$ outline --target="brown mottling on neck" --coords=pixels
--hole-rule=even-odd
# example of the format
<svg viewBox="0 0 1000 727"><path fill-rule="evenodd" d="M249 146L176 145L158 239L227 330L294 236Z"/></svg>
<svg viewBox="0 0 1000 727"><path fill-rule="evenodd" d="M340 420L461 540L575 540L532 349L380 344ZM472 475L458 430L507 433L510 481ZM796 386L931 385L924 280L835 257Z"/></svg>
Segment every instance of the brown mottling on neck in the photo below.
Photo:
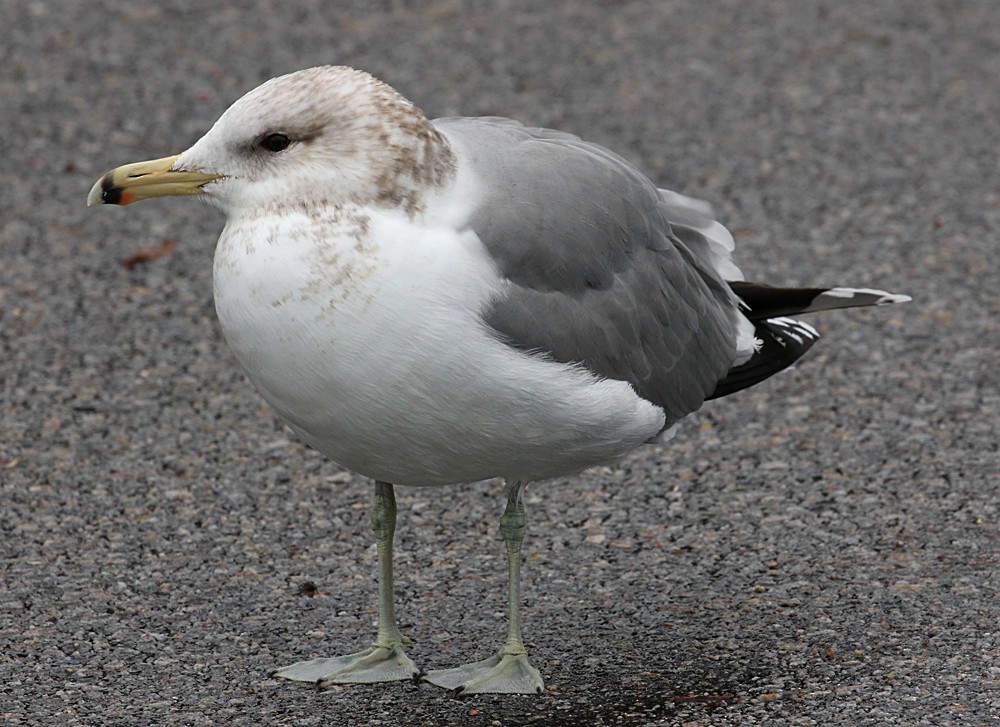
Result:
<svg viewBox="0 0 1000 727"><path fill-rule="evenodd" d="M420 109L384 83L376 80L380 93L373 94L376 107L387 128L377 136L390 156L390 163L375 179L378 203L387 206L400 207L411 217L421 213L425 206L427 192L442 187L454 177L456 166L455 155L447 141L432 125Z"/></svg>

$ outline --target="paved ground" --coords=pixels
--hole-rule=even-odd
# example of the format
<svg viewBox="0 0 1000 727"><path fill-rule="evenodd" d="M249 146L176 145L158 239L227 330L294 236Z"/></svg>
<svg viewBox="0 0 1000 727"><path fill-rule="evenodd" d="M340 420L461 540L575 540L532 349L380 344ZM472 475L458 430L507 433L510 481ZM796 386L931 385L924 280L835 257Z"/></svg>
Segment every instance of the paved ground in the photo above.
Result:
<svg viewBox="0 0 1000 727"><path fill-rule="evenodd" d="M529 3L397 2L92 2L18 2L0 25L3 202L0 228L0 722L19 725L983 725L1000 723L998 476L998 236L1000 232L1000 7L993 3L720 1ZM358 648L371 636L374 551L367 538L368 483L342 472L294 440L249 387L220 339L211 303L211 250L223 220L208 208L178 200L87 210L83 202L92 180L112 165L177 152L196 139L232 100L271 75L328 61L358 65L388 80L434 115L500 113L582 134L626 154L664 184L711 200L736 233L747 274L774 282L878 285L914 295L910 307L829 314L816 321L827 337L798 369L695 415L670 448L644 448L620 464L530 490L525 595L528 639L550 691L540 698L478 697L459 701L428 685L359 686L320 692L268 679L269 670L297 658ZM500 637L502 571L498 486L401 493L397 606L415 658L427 668L489 654ZM118 263L145 247L169 253L129 269Z"/></svg>

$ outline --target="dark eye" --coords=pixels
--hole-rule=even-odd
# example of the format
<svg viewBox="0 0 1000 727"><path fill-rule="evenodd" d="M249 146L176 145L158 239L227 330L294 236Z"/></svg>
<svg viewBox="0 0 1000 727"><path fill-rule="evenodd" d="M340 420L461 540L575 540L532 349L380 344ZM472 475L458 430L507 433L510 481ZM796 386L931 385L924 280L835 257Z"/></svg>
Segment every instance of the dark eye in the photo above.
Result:
<svg viewBox="0 0 1000 727"><path fill-rule="evenodd" d="M288 147L291 142L290 138L286 134L278 132L265 134L259 141L260 147L268 151L276 153L282 151Z"/></svg>

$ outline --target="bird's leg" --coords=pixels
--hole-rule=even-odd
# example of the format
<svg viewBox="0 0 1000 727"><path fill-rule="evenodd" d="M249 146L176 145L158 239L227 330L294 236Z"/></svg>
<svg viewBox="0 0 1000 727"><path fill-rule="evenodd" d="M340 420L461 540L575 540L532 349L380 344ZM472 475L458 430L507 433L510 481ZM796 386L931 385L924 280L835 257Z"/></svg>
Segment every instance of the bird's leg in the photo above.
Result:
<svg viewBox="0 0 1000 727"><path fill-rule="evenodd" d="M542 692L543 684L540 674L528 661L526 650L523 643L520 613L520 588L521 550L526 528L526 516L522 497L525 483L514 483L508 487L506 508L500 520L500 528L506 547L508 571L508 631L506 643L496 655L486 660L448 669L431 671L423 678L428 682L446 688L453 689L458 693L500 693L533 694Z"/></svg>
<svg viewBox="0 0 1000 727"><path fill-rule="evenodd" d="M521 554L527 521L522 498L523 486L514 485L508 494L508 501L504 512L500 520L500 529L506 548L508 572L508 633L507 640L500 653L513 656L527 654L523 643L520 612L520 592Z"/></svg>
<svg viewBox="0 0 1000 727"><path fill-rule="evenodd" d="M393 590L392 551L396 520L396 504L392 484L376 481L374 504L371 511L371 522L376 539L378 560L378 628L374 644L366 650L345 656L315 659L294 664L276 671L273 676L298 681L314 682L321 686L342 683L368 683L411 679L418 675L419 671L403 650L404 638L399 631L394 612Z"/></svg>
<svg viewBox="0 0 1000 727"><path fill-rule="evenodd" d="M403 638L399 631L394 611L394 591L392 555L397 510L393 485L376 481L375 499L370 515L373 531L376 538L378 570L378 623L377 634L374 647L392 648L403 643Z"/></svg>

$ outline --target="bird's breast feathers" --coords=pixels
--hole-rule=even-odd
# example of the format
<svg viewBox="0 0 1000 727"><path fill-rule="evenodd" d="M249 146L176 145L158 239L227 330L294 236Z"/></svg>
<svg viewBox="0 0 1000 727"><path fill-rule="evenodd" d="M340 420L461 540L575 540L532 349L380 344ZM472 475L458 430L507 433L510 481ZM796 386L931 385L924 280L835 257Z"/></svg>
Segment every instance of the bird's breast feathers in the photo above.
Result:
<svg viewBox="0 0 1000 727"><path fill-rule="evenodd" d="M564 443L570 468L588 466L596 442L597 460L614 457L658 431L663 412L637 397L626 383L600 380L581 368L554 362L510 348L483 323L481 313L505 287L483 245L471 230L430 224L384 210L354 208L321 215L298 214L229 221L220 239L215 258L215 301L223 332L245 371L272 406L309 442L342 464L361 473L402 484L442 484L510 474L510 466L526 466L525 477L542 475L524 453L556 436ZM538 460L552 456L539 449Z"/></svg>

